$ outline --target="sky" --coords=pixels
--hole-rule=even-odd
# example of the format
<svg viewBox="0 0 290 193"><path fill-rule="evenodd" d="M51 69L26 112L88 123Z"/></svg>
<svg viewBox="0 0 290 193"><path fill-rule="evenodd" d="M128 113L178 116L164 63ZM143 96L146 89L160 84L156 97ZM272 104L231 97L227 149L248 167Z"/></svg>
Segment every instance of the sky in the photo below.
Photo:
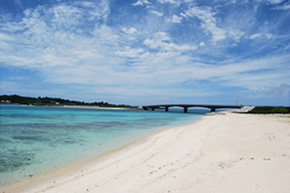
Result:
<svg viewBox="0 0 290 193"><path fill-rule="evenodd" d="M285 0L0 0L0 94L18 94L24 96L58 97L89 102L104 101L116 104L143 105L164 104L210 104L249 105L290 105L290 0Z"/></svg>

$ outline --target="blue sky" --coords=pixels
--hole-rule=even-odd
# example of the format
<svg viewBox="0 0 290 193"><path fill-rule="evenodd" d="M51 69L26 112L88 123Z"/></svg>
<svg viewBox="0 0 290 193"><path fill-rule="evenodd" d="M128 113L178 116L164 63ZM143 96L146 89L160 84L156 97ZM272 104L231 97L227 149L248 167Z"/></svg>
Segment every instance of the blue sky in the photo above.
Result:
<svg viewBox="0 0 290 193"><path fill-rule="evenodd" d="M289 105L290 101L290 1L284 0L121 0L0 0L0 94L16 94L28 96L43 96L58 97L86 101L107 101L112 103L138 105L168 103L188 103L266 105Z"/></svg>

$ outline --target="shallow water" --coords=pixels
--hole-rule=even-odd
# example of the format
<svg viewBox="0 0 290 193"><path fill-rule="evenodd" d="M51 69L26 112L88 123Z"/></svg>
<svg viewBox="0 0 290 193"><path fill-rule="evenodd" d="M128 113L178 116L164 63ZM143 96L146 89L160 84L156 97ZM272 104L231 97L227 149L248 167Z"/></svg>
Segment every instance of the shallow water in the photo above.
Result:
<svg viewBox="0 0 290 193"><path fill-rule="evenodd" d="M167 113L163 112L155 112L130 110L95 109L75 108L53 107L19 106L21 105L0 105L0 185L14 182L23 178L36 175L65 165L69 163L87 158L111 150L127 143L155 129L172 126L198 119L202 114Z"/></svg>

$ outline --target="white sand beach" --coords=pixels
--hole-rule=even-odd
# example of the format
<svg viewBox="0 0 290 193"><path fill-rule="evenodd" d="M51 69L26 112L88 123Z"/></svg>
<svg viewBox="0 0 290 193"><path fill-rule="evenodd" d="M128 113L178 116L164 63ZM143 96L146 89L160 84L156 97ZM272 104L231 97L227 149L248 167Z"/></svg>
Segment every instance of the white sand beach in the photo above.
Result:
<svg viewBox="0 0 290 193"><path fill-rule="evenodd" d="M168 193L191 192L206 193L254 193L290 193L290 115L258 115L240 114L227 112L208 115L196 122L178 127L166 129L151 134L114 152L93 159L42 177L35 177L30 180L16 185L0 188L0 193L19 192L74 193L87 192L110 193Z"/></svg>

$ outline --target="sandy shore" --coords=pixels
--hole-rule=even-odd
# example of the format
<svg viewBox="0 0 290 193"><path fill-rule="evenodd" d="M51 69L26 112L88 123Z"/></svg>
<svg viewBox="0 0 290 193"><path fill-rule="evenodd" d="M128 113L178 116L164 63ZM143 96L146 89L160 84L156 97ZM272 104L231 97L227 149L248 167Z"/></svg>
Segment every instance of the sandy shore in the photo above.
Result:
<svg viewBox="0 0 290 193"><path fill-rule="evenodd" d="M174 193L178 192L219 193L254 193L290 193L290 115L253 115L226 113L206 116L194 123L164 130L143 138L132 144L108 155L91 160L80 166L65 169L56 173L13 186L0 188L0 192L49 192L54 193L59 192L78 193L82 192L115 193L129 192L136 193Z"/></svg>

